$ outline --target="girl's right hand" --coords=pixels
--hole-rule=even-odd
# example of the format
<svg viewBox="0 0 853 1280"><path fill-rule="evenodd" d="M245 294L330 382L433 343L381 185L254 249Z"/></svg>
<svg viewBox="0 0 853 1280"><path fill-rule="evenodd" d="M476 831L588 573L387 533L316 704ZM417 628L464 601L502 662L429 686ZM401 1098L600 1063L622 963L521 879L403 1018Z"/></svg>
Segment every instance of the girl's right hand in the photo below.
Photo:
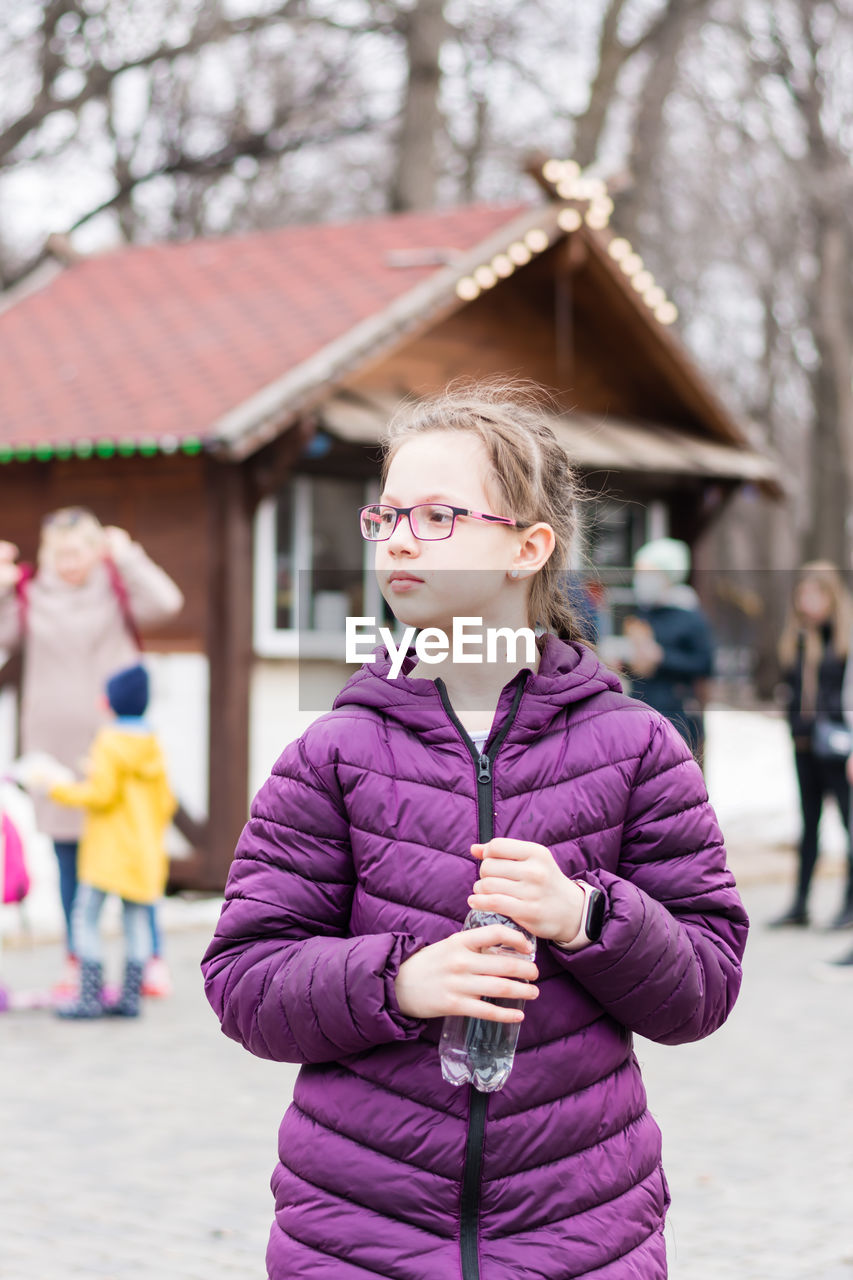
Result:
<svg viewBox="0 0 853 1280"><path fill-rule="evenodd" d="M409 1017L426 1018L456 1015L501 1022L517 1022L523 1019L523 1011L484 1002L482 997L530 1000L539 996L538 988L531 985L539 976L537 967L529 958L529 942L517 931L499 923L458 932L439 942L425 947L402 963L395 980L395 991L400 1011ZM517 955L488 953L487 949L498 945L514 949Z"/></svg>

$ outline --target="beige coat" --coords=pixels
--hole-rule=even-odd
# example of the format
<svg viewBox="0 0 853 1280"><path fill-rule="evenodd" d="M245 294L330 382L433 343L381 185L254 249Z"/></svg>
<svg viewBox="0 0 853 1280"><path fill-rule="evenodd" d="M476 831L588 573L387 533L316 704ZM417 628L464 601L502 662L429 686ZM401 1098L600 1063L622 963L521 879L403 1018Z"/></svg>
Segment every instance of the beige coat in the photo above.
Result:
<svg viewBox="0 0 853 1280"><path fill-rule="evenodd" d="M19 603L14 589L0 590L0 649L14 651L23 644L21 743L23 751L45 751L78 773L85 771L85 760L97 732L108 720L103 704L105 682L115 672L139 660L138 648L128 629L106 568L98 563L83 586L71 586L45 567L27 584L26 634L22 636ZM163 622L180 612L184 595L164 571L151 561L139 544L129 543L114 559L125 584L130 610L140 630ZM82 814L41 797L36 805L39 828L55 840L79 840Z"/></svg>

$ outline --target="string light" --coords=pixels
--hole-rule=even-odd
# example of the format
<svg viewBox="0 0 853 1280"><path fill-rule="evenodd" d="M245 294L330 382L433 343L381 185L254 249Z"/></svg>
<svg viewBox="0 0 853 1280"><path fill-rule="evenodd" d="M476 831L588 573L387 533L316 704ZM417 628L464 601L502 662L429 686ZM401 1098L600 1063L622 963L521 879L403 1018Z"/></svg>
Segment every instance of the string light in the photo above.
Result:
<svg viewBox="0 0 853 1280"><path fill-rule="evenodd" d="M562 180L564 173L564 162L554 158L551 158L543 164L542 171L543 176L549 183L556 184Z"/></svg>
<svg viewBox="0 0 853 1280"><path fill-rule="evenodd" d="M631 282L634 289L640 293L644 293L654 285L654 277L646 268L637 272L633 277Z"/></svg>
<svg viewBox="0 0 853 1280"><path fill-rule="evenodd" d="M114 457L126 459L136 455L153 456L159 453L165 455L180 453L189 456L197 456L205 450L203 440L196 435L180 439L175 436L165 436L158 439L148 438L138 442L131 439L118 439L100 438L95 441L84 439L73 442L39 442L33 445L0 445L0 466L16 461L21 462L37 461L42 462L67 461L76 457L84 460L94 457L107 460Z"/></svg>
<svg viewBox="0 0 853 1280"><path fill-rule="evenodd" d="M654 285L643 293L643 299L650 308L654 310L664 302L666 301L666 295L664 290L658 285Z"/></svg>
<svg viewBox="0 0 853 1280"><path fill-rule="evenodd" d="M517 266L522 266L529 262L532 256L528 247L522 241L515 241L507 248L507 254L511 261Z"/></svg>
<svg viewBox="0 0 853 1280"><path fill-rule="evenodd" d="M471 301L478 297L480 292L480 288L475 279L470 276L460 278L456 285L456 293L458 297L464 301Z"/></svg>
<svg viewBox="0 0 853 1280"><path fill-rule="evenodd" d="M620 261L632 253L632 247L627 239L620 237L616 237L610 243L608 247L608 253L615 261Z"/></svg>
<svg viewBox="0 0 853 1280"><path fill-rule="evenodd" d="M559 211L557 219L558 224L561 229L568 232L572 232L578 230L582 224L582 219L578 210L573 208L565 208Z"/></svg>
<svg viewBox="0 0 853 1280"><path fill-rule="evenodd" d="M609 215L593 206L586 212L585 219L587 225L594 229L600 230L606 228L609 222Z"/></svg>
<svg viewBox="0 0 853 1280"><path fill-rule="evenodd" d="M524 241L531 251L538 253L543 251L549 246L549 239L547 233L543 230L539 228L534 228L527 232L524 238Z"/></svg>
<svg viewBox="0 0 853 1280"><path fill-rule="evenodd" d="M474 279L481 289L488 289L494 286L497 282L498 276L490 266L484 265L480 265L474 272Z"/></svg>
<svg viewBox="0 0 853 1280"><path fill-rule="evenodd" d="M634 252L631 252L621 259L620 264L621 269L626 275L630 276L634 275L643 268L643 261L640 255Z"/></svg>
<svg viewBox="0 0 853 1280"><path fill-rule="evenodd" d="M678 318L678 308L670 301L665 301L656 308L654 313L659 322L664 325L670 325Z"/></svg>
<svg viewBox="0 0 853 1280"><path fill-rule="evenodd" d="M491 268L499 278L506 278L514 273L515 268L513 263L507 254L498 254L492 259Z"/></svg>

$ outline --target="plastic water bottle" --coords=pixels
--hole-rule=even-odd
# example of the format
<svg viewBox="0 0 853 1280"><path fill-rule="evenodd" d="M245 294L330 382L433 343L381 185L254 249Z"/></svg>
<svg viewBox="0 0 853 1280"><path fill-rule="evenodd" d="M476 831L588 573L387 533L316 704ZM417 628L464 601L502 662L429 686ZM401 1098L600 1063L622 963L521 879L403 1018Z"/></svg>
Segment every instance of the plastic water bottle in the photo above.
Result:
<svg viewBox="0 0 853 1280"><path fill-rule="evenodd" d="M469 1082L481 1092L491 1092L502 1088L509 1076L513 1063L520 1027L520 1022L500 1022L451 1014L444 1019L439 1047L442 1074L445 1080L456 1086ZM528 959L535 959L536 938L508 917L492 912L470 910L463 925L465 930L495 924L503 924L523 934L529 944ZM505 1007L522 1009L526 1002L521 999L483 997L491 1003ZM488 953L522 956L521 952L509 947L498 945L488 949Z"/></svg>

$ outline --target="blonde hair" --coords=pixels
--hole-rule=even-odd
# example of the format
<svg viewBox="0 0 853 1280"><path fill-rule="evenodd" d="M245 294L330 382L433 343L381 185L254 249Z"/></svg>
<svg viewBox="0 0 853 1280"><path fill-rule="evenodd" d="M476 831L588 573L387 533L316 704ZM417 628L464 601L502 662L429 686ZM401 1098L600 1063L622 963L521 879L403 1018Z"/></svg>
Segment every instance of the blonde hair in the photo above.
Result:
<svg viewBox="0 0 853 1280"><path fill-rule="evenodd" d="M825 650L821 627L803 616L797 606L797 595L799 588L804 582L811 581L820 585L828 595L830 602L829 624L831 629L830 644L836 654L846 660L853 621L853 600L844 585L837 567L829 561L812 561L802 566L791 594L787 619L778 646L779 662L785 672L795 668L802 644L802 666L799 711L806 718L816 714L819 689L819 669Z"/></svg>
<svg viewBox="0 0 853 1280"><path fill-rule="evenodd" d="M490 462L490 473L484 484L494 502L496 513L512 517L523 528L542 521L550 525L556 537L552 554L532 579L527 602L528 622L574 638L577 627L563 585L571 544L577 529L578 484L570 461L549 423L548 392L533 383L510 379L491 379L486 381L454 382L441 394L403 405L393 416L381 444L383 453L381 479L384 488L390 464L399 448L409 439L431 431L464 431L481 439Z"/></svg>
<svg viewBox="0 0 853 1280"><path fill-rule="evenodd" d="M49 514L42 520L38 556L40 564L50 565L55 550L62 542L71 537L80 538L94 546L101 547L104 542L104 529L97 517L88 508L78 507L65 507Z"/></svg>

